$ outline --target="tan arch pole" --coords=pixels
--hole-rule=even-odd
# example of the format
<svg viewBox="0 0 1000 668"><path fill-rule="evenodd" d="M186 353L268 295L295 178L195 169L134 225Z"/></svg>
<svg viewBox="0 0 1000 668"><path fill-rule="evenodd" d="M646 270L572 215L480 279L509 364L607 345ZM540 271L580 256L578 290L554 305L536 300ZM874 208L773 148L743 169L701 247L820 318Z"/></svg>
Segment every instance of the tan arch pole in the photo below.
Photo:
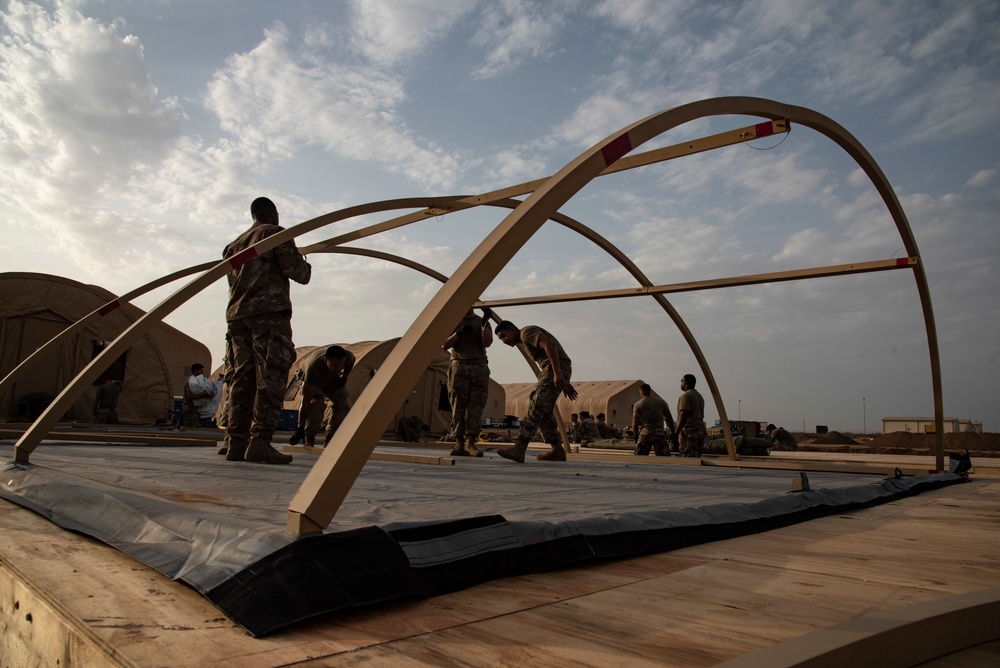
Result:
<svg viewBox="0 0 1000 668"><path fill-rule="evenodd" d="M583 186L637 146L671 128L694 119L704 102L676 108L644 119L593 147L550 178L509 215L462 264L434 297L386 359L380 371L370 382L290 503L287 527L298 534L320 531L328 525L377 443L378 438L407 391L431 357L450 327L540 226Z"/></svg>
<svg viewBox="0 0 1000 668"><path fill-rule="evenodd" d="M873 180L882 180L881 192L891 210L895 202L894 219L902 236L913 237L891 190L877 166L864 149L845 130L831 120L812 111L757 98L718 98L684 105L647 117L591 148L548 180L517 208L485 239L434 297L388 357L381 370L363 392L359 400L294 497L289 508L287 527L298 534L320 531L329 524L377 442L378 437L405 391L398 388L412 386L421 367L425 366L448 327L488 284L549 216L592 179L640 144L674 127L705 116L741 114L801 122L832 137L854 157ZM925 314L930 340L934 322L926 302ZM917 263L918 284L923 275ZM932 352L932 366L938 361Z"/></svg>
<svg viewBox="0 0 1000 668"><path fill-rule="evenodd" d="M350 218L390 209L426 207L429 198L403 198L358 205L317 217L262 240L234 257L212 264L211 268L178 290L134 322L83 369L60 393L14 445L14 461L27 462L30 454L70 406L107 367L158 322L174 310L215 281L264 252L296 237L329 224ZM448 198L430 198L434 202L445 203Z"/></svg>
<svg viewBox="0 0 1000 668"><path fill-rule="evenodd" d="M495 201L499 198L531 192L546 179L541 179L472 197L431 198L411 199L412 207L395 207L400 208L424 207L423 211L408 214L354 233L337 237L300 249L303 254L319 252L340 244L425 219L429 216L436 216ZM603 175L710 150L788 131L789 125L781 119L765 124L757 124L681 143L629 157L606 170ZM59 334L26 359L0 382L0 393L10 387L29 369L57 348L59 343L83 328L97 317L102 316L137 297L165 284L211 267L213 263L205 264L175 272L143 286L106 304ZM686 326L671 305L661 301L661 305L669 314L689 342L712 388L725 427L728 423L712 376L697 345ZM301 234L341 219L336 218L297 233ZM26 443L15 454L24 456L35 448L26 449ZM312 223L336 214L335 212L302 224ZM731 455L735 457L735 452L727 435L727 442ZM565 434L561 419L557 417L561 433ZM537 375L538 369L529 361Z"/></svg>
<svg viewBox="0 0 1000 668"><path fill-rule="evenodd" d="M671 319L687 343L699 366L702 376L708 385L718 411L729 458L734 461L738 459L724 402L716 381L705 356L693 334L679 313L662 293L649 293ZM550 219L569 228L596 244L620 263L642 286L651 287L652 283L630 258L608 240L594 230L562 213L556 213ZM491 204L515 207L521 203L517 200L505 199ZM607 173L615 167L617 163L604 172ZM631 156L620 161L630 160Z"/></svg>
<svg viewBox="0 0 1000 668"><path fill-rule="evenodd" d="M70 325L44 344L23 360L0 381L0 396L11 390L14 384L29 370L39 362L57 351L60 344L93 322L117 310L121 305L157 288L167 284L182 277L203 271L215 265L215 261L201 264L169 274L137 288L106 303Z"/></svg>
<svg viewBox="0 0 1000 668"><path fill-rule="evenodd" d="M638 288L626 288L597 291L489 300L482 301L480 305L488 307L502 307L574 302L691 292L713 289L793 281L811 278L829 277L905 269L913 268L918 262L918 258L895 258L885 260L752 275L678 283L674 284L645 286Z"/></svg>

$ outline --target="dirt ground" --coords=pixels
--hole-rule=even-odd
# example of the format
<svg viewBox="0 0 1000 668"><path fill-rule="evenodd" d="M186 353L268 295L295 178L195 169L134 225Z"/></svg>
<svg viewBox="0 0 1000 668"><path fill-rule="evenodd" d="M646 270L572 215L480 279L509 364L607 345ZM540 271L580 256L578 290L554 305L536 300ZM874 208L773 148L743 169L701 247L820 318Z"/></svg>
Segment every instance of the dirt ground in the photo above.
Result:
<svg viewBox="0 0 1000 668"><path fill-rule="evenodd" d="M901 454L930 455L934 454L935 438L933 434L919 434L904 432L895 432L887 434L869 435L848 434L832 431L826 434L802 433L794 434L799 443L799 449L803 451L812 451L877 454ZM944 433L944 446L946 452L968 452L981 457L1000 457L1000 433Z"/></svg>

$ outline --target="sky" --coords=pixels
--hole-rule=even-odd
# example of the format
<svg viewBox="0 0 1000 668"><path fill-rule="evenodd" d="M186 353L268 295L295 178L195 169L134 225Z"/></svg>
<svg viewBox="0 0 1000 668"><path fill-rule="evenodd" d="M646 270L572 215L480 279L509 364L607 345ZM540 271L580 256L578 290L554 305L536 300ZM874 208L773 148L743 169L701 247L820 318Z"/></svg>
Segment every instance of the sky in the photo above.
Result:
<svg viewBox="0 0 1000 668"><path fill-rule="evenodd" d="M121 294L176 270L220 258L222 248L250 225L249 204L258 195L272 198L286 227L350 206L400 197L476 194L551 175L596 143L650 114L714 96L754 96L816 110L850 131L881 166L908 217L929 282L940 345L945 416L982 421L985 431L1000 431L1000 234L1000 5L996 1L676 0L406 0L306 1L5 0L0 12L0 270L53 273ZM903 242L873 186L844 151L809 128L793 125L791 132L593 180L560 210L603 235L629 256L656 285L903 257ZM669 295L707 357L730 419L769 421L793 430L880 431L883 416L933 416L929 347L913 273L907 270ZM519 325L536 324L553 333L573 360L573 379L581 381L643 379L672 403L684 373L701 374L693 354L669 318L649 297L513 307L499 313ZM441 284L408 268L364 257L314 253L311 284L292 287L294 341L299 347L402 336ZM632 287L637 283L604 250L550 221L519 251L482 296L495 299ZM485 208L427 220L350 244L401 255L450 275L508 212ZM166 317L166 322L209 346L212 367L222 361L227 293L222 280ZM642 146L641 151L754 124L761 118L726 116L686 123ZM500 383L529 382L532 376L517 352L498 343L490 351L491 374ZM392 213L351 219L299 237L301 246L386 220ZM149 310L185 284L184 279L135 300ZM708 424L719 415L703 382Z"/></svg>

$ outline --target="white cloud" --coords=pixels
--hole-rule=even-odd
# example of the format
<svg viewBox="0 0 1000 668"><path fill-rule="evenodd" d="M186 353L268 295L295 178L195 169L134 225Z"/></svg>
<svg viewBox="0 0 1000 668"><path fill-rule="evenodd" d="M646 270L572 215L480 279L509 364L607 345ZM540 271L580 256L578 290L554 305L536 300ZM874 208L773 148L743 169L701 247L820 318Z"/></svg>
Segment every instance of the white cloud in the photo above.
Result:
<svg viewBox="0 0 1000 668"><path fill-rule="evenodd" d="M980 170L969 179L966 183L967 186L978 188L986 186L994 180L997 170L993 168Z"/></svg>
<svg viewBox="0 0 1000 668"><path fill-rule="evenodd" d="M24 205L32 207L90 198L96 193L119 185L139 163L161 157L177 134L184 113L175 98L161 99L144 67L142 45L134 35L121 36L115 24L105 25L81 15L72 5L60 4L53 15L34 4L14 0L0 17L6 37L0 45L0 105L4 110L1 120L4 180L16 180Z"/></svg>
<svg viewBox="0 0 1000 668"><path fill-rule="evenodd" d="M561 2L551 2L539 3L528 0L496 0L486 4L482 12L479 28L470 41L473 46L489 49L483 64L472 73L474 78L487 79L517 68L524 60L544 56L553 50L557 33L563 22L562 16L567 7Z"/></svg>
<svg viewBox="0 0 1000 668"><path fill-rule="evenodd" d="M375 64L385 66L396 64L405 58L410 58L429 48L459 20L477 5L473 0L451 0L445 3L434 0L352 0L353 32L352 40L356 48Z"/></svg>
<svg viewBox="0 0 1000 668"><path fill-rule="evenodd" d="M400 80L374 68L352 68L321 60L315 52L306 55L295 52L288 30L279 24L266 31L264 40L252 51L232 56L209 84L206 104L218 117L222 127L245 152L263 165L291 157L306 146L317 145L348 159L375 162L416 182L437 187L447 187L455 182L459 173L459 161L441 147L415 137L398 115L397 105L406 97Z"/></svg>

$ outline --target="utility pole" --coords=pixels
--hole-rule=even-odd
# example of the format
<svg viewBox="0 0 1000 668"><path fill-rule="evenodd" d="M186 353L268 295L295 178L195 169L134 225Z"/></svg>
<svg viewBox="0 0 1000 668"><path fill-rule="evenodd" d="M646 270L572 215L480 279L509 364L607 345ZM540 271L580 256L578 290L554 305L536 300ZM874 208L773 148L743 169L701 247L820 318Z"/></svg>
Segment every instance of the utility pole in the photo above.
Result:
<svg viewBox="0 0 1000 668"><path fill-rule="evenodd" d="M864 434L867 434L866 419L866 410L865 397L863 397L863 424Z"/></svg>

